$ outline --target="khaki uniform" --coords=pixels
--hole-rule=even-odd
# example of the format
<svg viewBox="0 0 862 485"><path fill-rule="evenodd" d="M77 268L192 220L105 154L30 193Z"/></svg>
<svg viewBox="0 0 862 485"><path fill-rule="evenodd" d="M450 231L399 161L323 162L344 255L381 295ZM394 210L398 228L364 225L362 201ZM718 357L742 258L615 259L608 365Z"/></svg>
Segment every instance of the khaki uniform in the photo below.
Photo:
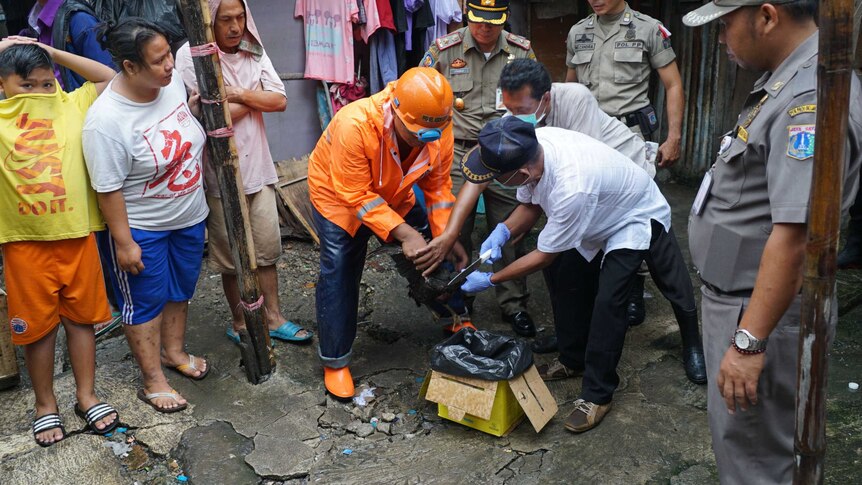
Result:
<svg viewBox="0 0 862 485"><path fill-rule="evenodd" d="M702 306L704 340L708 377L708 414L721 483L789 483L793 480L796 374L798 358L799 295L794 301L770 336L758 391L758 403L747 411L730 415L715 383L719 366L750 299L765 245L775 223L806 223L812 179L815 132L818 34L814 34L797 48L774 72L765 74L755 85L738 120L737 127L723 138L718 159L705 177L693 207L689 223L690 249L693 261L704 284ZM854 77L851 92L851 110L847 136L844 197L844 210L854 198L862 152L862 118L859 80Z"/></svg>
<svg viewBox="0 0 862 485"><path fill-rule="evenodd" d="M466 27L435 40L422 59L421 65L435 68L447 78L454 92L453 131L455 142L452 170L453 193L457 194L464 182L460 167L460 161L467 151L475 145L479 132L487 122L501 117L505 110L498 85L501 71L512 60L524 58L535 59L529 40L503 30L487 61ZM514 190L492 182L483 193L489 230L504 221L518 204ZM526 280L522 278L500 284L495 287L498 302L504 315L526 310L527 293ZM498 271L526 253L523 242L516 245L504 245L502 258L494 264L494 270ZM475 215L474 210L462 226L460 241L468 253L472 255L472 239Z"/></svg>
<svg viewBox="0 0 862 485"><path fill-rule="evenodd" d="M567 52L566 65L576 70L578 83L586 84L604 112L617 118L650 105L648 94L650 71L670 64L676 57L670 42L670 34L659 21L632 9L627 5L616 25L605 36L596 14L592 14L572 27L566 41Z"/></svg>

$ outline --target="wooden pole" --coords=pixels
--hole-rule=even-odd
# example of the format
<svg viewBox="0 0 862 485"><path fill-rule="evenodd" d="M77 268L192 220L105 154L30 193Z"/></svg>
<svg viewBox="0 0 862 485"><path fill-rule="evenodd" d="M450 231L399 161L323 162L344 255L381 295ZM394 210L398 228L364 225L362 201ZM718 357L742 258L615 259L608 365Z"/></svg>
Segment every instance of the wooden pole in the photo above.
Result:
<svg viewBox="0 0 862 485"><path fill-rule="evenodd" d="M267 380L275 367L268 330L264 316L263 297L258 283L256 262L246 199L244 194L237 153L232 131L232 124L227 102L222 102L226 97L219 59L212 30L209 6L207 0L179 0L191 48L206 130L209 161L215 167L225 216L228 238L236 269L247 331L240 331L240 347L247 378L253 385Z"/></svg>
<svg viewBox="0 0 862 485"><path fill-rule="evenodd" d="M12 340L11 329L7 322L9 322L8 314L7 299L6 293L0 287L0 321L3 327L0 331L0 390L16 386L20 380L15 349Z"/></svg>
<svg viewBox="0 0 862 485"><path fill-rule="evenodd" d="M837 308L833 307L835 284L836 264L841 208L851 75L851 52L853 0L821 0L819 10L820 37L819 42L816 136L813 177L810 205L801 312L796 410L795 459L794 484L822 484L824 479L826 407L826 393L828 370L828 347L830 339L830 321Z"/></svg>

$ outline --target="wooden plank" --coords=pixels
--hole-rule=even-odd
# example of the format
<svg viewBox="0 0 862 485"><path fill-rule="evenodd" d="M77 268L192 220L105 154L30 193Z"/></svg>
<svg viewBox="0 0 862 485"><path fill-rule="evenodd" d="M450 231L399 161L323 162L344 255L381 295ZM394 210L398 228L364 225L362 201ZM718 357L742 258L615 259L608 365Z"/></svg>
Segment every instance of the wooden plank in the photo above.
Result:
<svg viewBox="0 0 862 485"><path fill-rule="evenodd" d="M309 234L316 244L320 244L319 238L314 227L312 209L307 182L308 164L308 156L298 159L282 161L276 164L276 170L279 176L279 181L276 185L276 189L283 203L294 217Z"/></svg>

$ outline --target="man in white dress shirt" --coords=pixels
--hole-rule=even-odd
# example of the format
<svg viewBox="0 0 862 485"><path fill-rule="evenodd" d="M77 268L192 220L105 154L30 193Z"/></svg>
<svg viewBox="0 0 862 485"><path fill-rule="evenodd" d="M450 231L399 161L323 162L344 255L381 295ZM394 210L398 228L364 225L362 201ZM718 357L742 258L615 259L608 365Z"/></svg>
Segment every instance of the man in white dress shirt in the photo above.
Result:
<svg viewBox="0 0 862 485"><path fill-rule="evenodd" d="M581 394L564 426L572 432L584 432L596 426L610 409L613 394L619 382L616 370L623 348L627 328L626 303L633 280L642 260L650 263L654 281L665 296L681 306L694 308L693 288L679 247L671 229L671 213L669 205L649 175L625 156L606 145L582 133L551 127L535 129L533 125L514 116L489 122L480 132L477 147L462 160L461 169L466 179L476 184L494 179L505 185L519 187L517 195L520 204L504 223L506 230L497 231L482 245L493 250L492 259L499 257L501 245L529 231L544 212L548 221L538 237L537 249L496 273L473 272L461 288L467 292L481 291L507 280L521 277L544 268L561 259L567 259L568 268L582 275L582 287L574 291L569 287L559 289L579 302L575 312L581 320L577 324L582 352L575 353L574 368L584 372Z"/></svg>

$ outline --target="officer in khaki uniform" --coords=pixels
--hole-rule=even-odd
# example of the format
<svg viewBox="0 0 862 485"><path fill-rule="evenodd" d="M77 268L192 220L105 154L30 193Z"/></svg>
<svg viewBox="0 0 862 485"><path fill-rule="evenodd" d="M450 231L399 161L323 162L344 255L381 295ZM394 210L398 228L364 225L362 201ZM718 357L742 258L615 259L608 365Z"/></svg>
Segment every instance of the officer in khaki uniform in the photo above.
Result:
<svg viewBox="0 0 862 485"><path fill-rule="evenodd" d="M603 111L625 123L633 131L648 140L658 127L658 119L648 97L650 73L656 68L667 94L668 137L658 148L657 161L660 167L670 166L679 158L684 100L682 82L670 39L671 33L657 20L631 9L624 0L588 0L595 12L572 27L567 38L567 82L579 82L588 87ZM639 325L645 318L643 295L646 268L642 266L639 277L634 280L628 311L630 325Z"/></svg>
<svg viewBox="0 0 862 485"><path fill-rule="evenodd" d="M434 67L447 78L455 95L453 125L455 144L455 161L460 160L468 150L476 145L479 131L487 122L501 117L505 111L498 83L503 68L511 61L524 58L535 59L529 40L503 30L508 14L509 0L468 0L466 16L469 25L435 40L421 61L421 66ZM535 325L526 310L528 295L525 278L504 283L496 287L497 299L504 317L520 336L535 336ZM485 207L489 230L505 220L518 203L513 189L492 183L484 193ZM504 247L502 260L495 263L495 268L500 269L510 264L525 253L522 242ZM468 254L472 254L472 236L475 216L475 208L462 227L460 241ZM465 182L456 162L451 171L454 193L458 192Z"/></svg>
<svg viewBox="0 0 862 485"><path fill-rule="evenodd" d="M818 32L816 22L817 0L716 0L686 15L683 22L694 27L718 18L722 25L719 41L726 45L729 58L743 68L765 72L748 96L735 128L723 138L717 160L706 175L691 210L689 229L691 256L702 280L702 316L708 376L708 414L720 480L725 484L790 484L793 478L794 454L795 404L799 342L800 300L815 139ZM862 152L862 102L859 80L853 75L850 97L850 116L846 138L844 205L845 211L856 194ZM832 315L833 330L838 316Z"/></svg>

